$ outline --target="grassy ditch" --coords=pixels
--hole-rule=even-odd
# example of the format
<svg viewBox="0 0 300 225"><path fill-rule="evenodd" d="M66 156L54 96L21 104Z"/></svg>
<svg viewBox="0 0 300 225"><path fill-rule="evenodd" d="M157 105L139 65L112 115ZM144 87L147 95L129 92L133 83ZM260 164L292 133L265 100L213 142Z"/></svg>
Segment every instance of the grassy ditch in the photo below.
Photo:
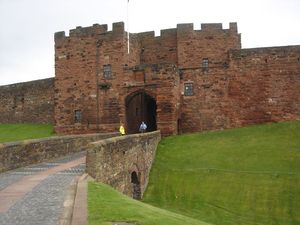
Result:
<svg viewBox="0 0 300 225"><path fill-rule="evenodd" d="M111 187L106 185L93 182L89 182L88 187L88 217L89 225L110 225L114 222L124 222L142 225L181 225L185 224L194 225L208 225L208 224L195 219L191 218L159 208L134 200L116 191Z"/></svg>
<svg viewBox="0 0 300 225"><path fill-rule="evenodd" d="M293 225L300 224L300 121L293 122L261 125L215 132L199 133L169 137L162 140L159 145L156 158L151 172L150 181L143 200L145 203L214 224L231 225L247 225L264 224Z"/></svg>
<svg viewBox="0 0 300 225"><path fill-rule="evenodd" d="M0 143L7 142L17 141L29 139L33 139L47 137L54 135L53 129L53 125L47 124L0 124Z"/></svg>

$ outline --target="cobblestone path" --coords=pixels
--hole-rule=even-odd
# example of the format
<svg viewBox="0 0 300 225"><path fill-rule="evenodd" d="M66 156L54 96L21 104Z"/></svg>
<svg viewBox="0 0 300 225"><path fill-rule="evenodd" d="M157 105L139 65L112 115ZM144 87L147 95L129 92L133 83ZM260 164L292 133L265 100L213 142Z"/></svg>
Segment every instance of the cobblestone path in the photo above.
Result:
<svg viewBox="0 0 300 225"><path fill-rule="evenodd" d="M62 212L64 199L67 189L74 180L76 176L83 174L85 170L85 153L78 153L71 156L65 157L51 162L30 166L0 174L0 225L55 225L58 223L61 212Z"/></svg>

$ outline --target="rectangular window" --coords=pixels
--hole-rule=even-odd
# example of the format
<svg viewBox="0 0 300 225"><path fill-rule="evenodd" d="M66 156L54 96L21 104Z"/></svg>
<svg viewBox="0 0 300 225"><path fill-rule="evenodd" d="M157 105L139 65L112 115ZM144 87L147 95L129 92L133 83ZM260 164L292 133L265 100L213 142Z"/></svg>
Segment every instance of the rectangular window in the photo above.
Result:
<svg viewBox="0 0 300 225"><path fill-rule="evenodd" d="M184 84L184 95L187 96L192 96L193 94L193 84L191 83L188 83Z"/></svg>
<svg viewBox="0 0 300 225"><path fill-rule="evenodd" d="M209 66L209 62L208 58L203 58L202 61L202 69L204 70L208 70Z"/></svg>
<svg viewBox="0 0 300 225"><path fill-rule="evenodd" d="M106 79L110 79L111 77L111 65L107 64L108 65L103 65L103 77Z"/></svg>
<svg viewBox="0 0 300 225"><path fill-rule="evenodd" d="M74 117L75 123L81 123L82 119L82 115L81 110L75 110L74 114L75 118Z"/></svg>

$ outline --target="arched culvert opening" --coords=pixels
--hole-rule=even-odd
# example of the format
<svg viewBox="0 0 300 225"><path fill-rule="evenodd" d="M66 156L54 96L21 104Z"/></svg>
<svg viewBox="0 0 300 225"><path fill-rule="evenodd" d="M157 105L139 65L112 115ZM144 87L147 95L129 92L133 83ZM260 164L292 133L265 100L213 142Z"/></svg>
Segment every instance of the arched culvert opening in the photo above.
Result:
<svg viewBox="0 0 300 225"><path fill-rule="evenodd" d="M132 195L133 199L141 199L141 191L139 179L137 174L134 170L131 174L131 181L133 190Z"/></svg>
<svg viewBox="0 0 300 225"><path fill-rule="evenodd" d="M126 111L127 129L127 133L131 134L134 133L138 133L139 131L139 127L142 121L144 121L147 125L147 131L154 131L157 129L156 120L156 108L157 110L156 100L146 93L144 92L138 92L136 93L128 96L125 101Z"/></svg>

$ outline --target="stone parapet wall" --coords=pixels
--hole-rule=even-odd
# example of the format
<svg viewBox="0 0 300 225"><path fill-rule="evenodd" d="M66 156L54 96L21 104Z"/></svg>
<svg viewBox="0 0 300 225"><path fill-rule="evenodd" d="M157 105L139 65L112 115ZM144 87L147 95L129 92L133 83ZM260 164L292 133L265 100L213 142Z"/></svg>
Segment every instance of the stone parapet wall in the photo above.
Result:
<svg viewBox="0 0 300 225"><path fill-rule="evenodd" d="M8 85L0 86L0 123L34 123L53 124L54 120L54 78L50 78L46 79L38 80L33 81Z"/></svg>
<svg viewBox="0 0 300 225"><path fill-rule="evenodd" d="M276 122L300 119L300 46L285 46L283 47L257 48L255 49L243 49L239 51L234 50L230 52L230 62L227 91L229 109L226 113L231 123L236 126L243 126L251 124L257 124L269 122Z"/></svg>
<svg viewBox="0 0 300 225"><path fill-rule="evenodd" d="M194 85L193 96L188 96L182 95L180 112L181 130L182 133L195 132L206 130L213 130L230 128L270 122L275 122L295 120L300 118L300 46L285 46L281 47L275 47L248 49L229 50L228 63L218 67L211 67L206 71L199 69L183 69L181 83L190 83ZM182 91L184 86L180 86Z"/></svg>
<svg viewBox="0 0 300 225"><path fill-rule="evenodd" d="M0 144L0 172L2 172L33 164L38 163L77 152L83 151L87 146L90 142L94 142L103 139L108 138L119 135L118 133L107 133L105 134L98 134L76 135L53 137L40 139L28 140L18 142L14 142L4 143Z"/></svg>
<svg viewBox="0 0 300 225"><path fill-rule="evenodd" d="M161 137L160 131L158 131L148 133L128 135L111 138L92 143L88 146L87 157L87 171L96 181L105 183L112 186L117 190L129 196L134 197L134 185L138 183L140 190L140 198L143 194L147 185L152 164L155 157L156 149Z"/></svg>

